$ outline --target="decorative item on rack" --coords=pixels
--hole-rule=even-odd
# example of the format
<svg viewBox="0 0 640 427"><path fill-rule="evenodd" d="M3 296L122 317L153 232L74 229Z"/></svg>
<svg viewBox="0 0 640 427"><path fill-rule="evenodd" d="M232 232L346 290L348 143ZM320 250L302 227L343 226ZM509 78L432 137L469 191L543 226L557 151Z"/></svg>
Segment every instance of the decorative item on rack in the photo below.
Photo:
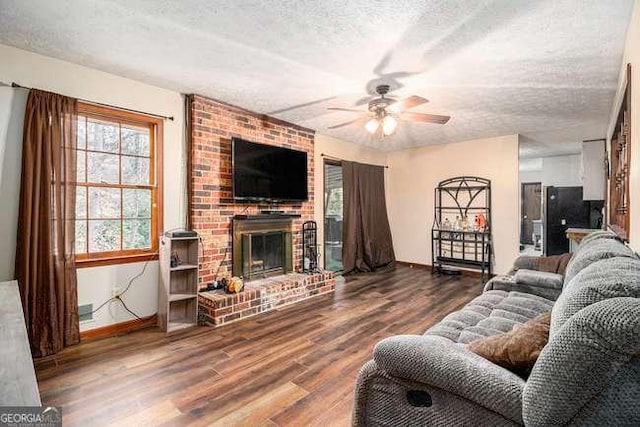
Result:
<svg viewBox="0 0 640 427"><path fill-rule="evenodd" d="M319 253L317 241L317 223L314 221L305 221L302 226L303 252L303 273L313 273L318 271L318 263Z"/></svg>
<svg viewBox="0 0 640 427"><path fill-rule="evenodd" d="M475 219L476 229L477 231L481 231L481 232L485 231L487 224L486 218L484 214L480 213L481 214L476 215Z"/></svg>

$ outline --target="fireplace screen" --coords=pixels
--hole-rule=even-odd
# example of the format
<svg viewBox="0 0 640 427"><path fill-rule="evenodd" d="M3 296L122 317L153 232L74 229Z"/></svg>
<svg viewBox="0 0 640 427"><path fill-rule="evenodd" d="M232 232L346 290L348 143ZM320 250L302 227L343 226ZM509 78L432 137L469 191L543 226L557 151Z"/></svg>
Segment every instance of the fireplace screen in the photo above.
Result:
<svg viewBox="0 0 640 427"><path fill-rule="evenodd" d="M246 280L282 274L292 271L292 244L291 221L287 220L243 221L234 219L234 246L233 273L237 276L241 276Z"/></svg>
<svg viewBox="0 0 640 427"><path fill-rule="evenodd" d="M281 272L284 267L284 232L268 232L270 233L250 234L243 235L243 260L244 262L243 269L252 275L272 272L277 270Z"/></svg>

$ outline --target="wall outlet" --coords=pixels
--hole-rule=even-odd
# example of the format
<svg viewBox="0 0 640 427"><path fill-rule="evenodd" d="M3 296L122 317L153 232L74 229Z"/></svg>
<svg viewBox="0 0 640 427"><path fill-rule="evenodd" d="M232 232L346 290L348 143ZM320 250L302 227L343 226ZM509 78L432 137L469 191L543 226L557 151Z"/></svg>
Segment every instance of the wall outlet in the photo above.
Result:
<svg viewBox="0 0 640 427"><path fill-rule="evenodd" d="M112 298L115 297L117 297L121 292L121 288L116 286L112 288Z"/></svg>

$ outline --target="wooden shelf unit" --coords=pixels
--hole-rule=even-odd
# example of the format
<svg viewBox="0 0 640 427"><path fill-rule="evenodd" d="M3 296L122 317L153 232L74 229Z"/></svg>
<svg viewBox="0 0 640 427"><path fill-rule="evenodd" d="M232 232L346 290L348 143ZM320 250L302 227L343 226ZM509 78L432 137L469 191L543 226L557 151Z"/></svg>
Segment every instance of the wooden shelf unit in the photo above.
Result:
<svg viewBox="0 0 640 427"><path fill-rule="evenodd" d="M162 330L171 333L197 325L198 299L199 251L199 236L174 238L163 236L160 239L160 260L161 280L158 297L158 323ZM180 263L176 266L171 267L171 257L173 253L177 254Z"/></svg>

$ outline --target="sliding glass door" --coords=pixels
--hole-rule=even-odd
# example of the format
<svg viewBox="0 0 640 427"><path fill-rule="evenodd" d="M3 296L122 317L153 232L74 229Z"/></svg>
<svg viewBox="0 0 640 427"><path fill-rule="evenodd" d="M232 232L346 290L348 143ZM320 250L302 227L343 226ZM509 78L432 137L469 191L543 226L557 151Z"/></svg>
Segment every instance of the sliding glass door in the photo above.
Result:
<svg viewBox="0 0 640 427"><path fill-rule="evenodd" d="M342 253L343 239L342 235L343 223L343 185L342 168L341 163L325 159L324 168L324 266L326 270L339 271L343 269L342 260Z"/></svg>

